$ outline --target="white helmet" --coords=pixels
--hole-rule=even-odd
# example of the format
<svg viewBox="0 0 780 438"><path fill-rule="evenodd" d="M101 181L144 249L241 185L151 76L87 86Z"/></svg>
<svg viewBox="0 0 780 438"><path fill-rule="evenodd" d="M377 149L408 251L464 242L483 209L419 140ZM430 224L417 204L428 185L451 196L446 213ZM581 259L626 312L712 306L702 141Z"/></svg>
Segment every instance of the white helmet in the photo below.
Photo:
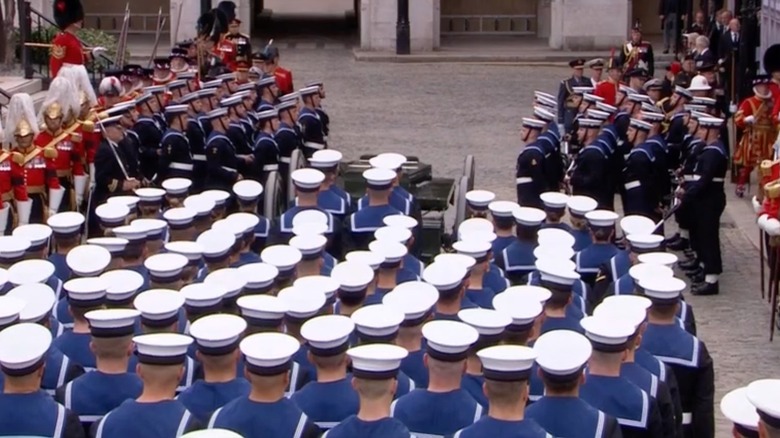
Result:
<svg viewBox="0 0 780 438"><path fill-rule="evenodd" d="M698 75L692 78L691 83L687 91L708 91L712 89L708 82L707 78L701 75Z"/></svg>
<svg viewBox="0 0 780 438"><path fill-rule="evenodd" d="M122 85L119 79L115 77L105 77L100 82L98 90L99 94L103 96L108 95L114 95L118 96L122 94Z"/></svg>

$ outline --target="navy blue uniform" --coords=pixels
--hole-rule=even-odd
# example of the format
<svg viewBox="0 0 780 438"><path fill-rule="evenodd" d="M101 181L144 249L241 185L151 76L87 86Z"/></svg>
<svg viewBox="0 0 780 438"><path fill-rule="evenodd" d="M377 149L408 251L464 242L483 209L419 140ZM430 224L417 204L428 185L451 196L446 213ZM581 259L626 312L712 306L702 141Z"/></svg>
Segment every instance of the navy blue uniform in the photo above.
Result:
<svg viewBox="0 0 780 438"><path fill-rule="evenodd" d="M53 395L58 388L78 377L84 374L84 368L80 365L74 362L55 347L50 347L46 354L45 365L41 386L46 392Z"/></svg>
<svg viewBox="0 0 780 438"><path fill-rule="evenodd" d="M240 122L230 122L226 131L226 135L234 146L236 153L244 155L252 153L251 142L244 128Z"/></svg>
<svg viewBox="0 0 780 438"><path fill-rule="evenodd" d="M91 333L75 333L71 330L66 330L61 336L53 340L52 345L58 349L76 363L88 371L93 370L96 366L96 360L94 354L90 349Z"/></svg>
<svg viewBox="0 0 780 438"><path fill-rule="evenodd" d="M327 145L324 136L322 120L317 112L312 109L304 107L300 111L297 123L300 130L303 143L303 152L307 159L311 157L315 151L327 148Z"/></svg>
<svg viewBox="0 0 780 438"><path fill-rule="evenodd" d="M71 270L68 266L66 260L66 255L57 253L53 253L49 255L48 260L50 262L54 265L55 269L53 276L59 279L63 279L66 281L71 278ZM57 290L54 290L56 298L58 298L61 291Z"/></svg>
<svg viewBox="0 0 780 438"><path fill-rule="evenodd" d="M140 170L145 178L151 180L158 170L158 152L160 148L163 135L163 128L158 120L151 117L139 117L133 129L137 133L140 147L139 153L140 165Z"/></svg>
<svg viewBox="0 0 780 438"><path fill-rule="evenodd" d="M592 87L592 81L588 78L584 76L578 78L572 75L572 77L562 80L560 84L557 99L558 104L557 119L558 124L564 125L565 132L569 132L574 120L577 115L578 107L570 98L574 93L574 87Z"/></svg>
<svg viewBox="0 0 780 438"><path fill-rule="evenodd" d="M595 437L610 438L622 437L620 428L614 417L609 416L577 397L563 397L545 396L526 408L526 418L534 420L545 430L556 437L579 438L591 438ZM565 417L565 421L560 420Z"/></svg>
<svg viewBox="0 0 780 438"><path fill-rule="evenodd" d="M657 401L661 421L663 423L664 437L677 436L678 428L675 418L675 413L674 406L668 386L656 376L635 362L624 362L621 366L621 371L620 375L636 385Z"/></svg>
<svg viewBox="0 0 780 438"><path fill-rule="evenodd" d="M251 390L251 386L246 379L240 377L228 382L206 382L202 380L198 380L180 394L177 399L190 411L195 418L203 424L206 424L211 414L218 409L233 400L248 396Z"/></svg>
<svg viewBox="0 0 780 438"><path fill-rule="evenodd" d="M236 154L236 150L234 146L227 136L218 132L214 131L209 136L206 144L207 160L207 173L205 187L207 189L214 189L225 190L232 194L232 186L238 179L239 160Z"/></svg>
<svg viewBox="0 0 780 438"><path fill-rule="evenodd" d="M316 210L320 211L326 215L328 219L328 228L324 235L329 239L325 249L329 253L339 258L342 254L342 232L341 223L336 220L333 215L328 212L317 207L307 207L293 206L286 211L275 221L273 234L275 239L286 244L293 235L292 231L294 218L297 213L307 210Z"/></svg>
<svg viewBox="0 0 780 438"><path fill-rule="evenodd" d="M461 430L454 434L454 438L482 438L486 437L507 438L553 438L540 425L533 420L529 419L518 421L510 421L500 420L485 416L472 425Z"/></svg>
<svg viewBox="0 0 780 438"><path fill-rule="evenodd" d="M289 437L298 438L319 437L320 431L296 405L291 400L284 398L276 402L268 403L252 401L245 397L234 400L216 411L211 417L208 424L208 428L218 428L227 429L239 433L245 438Z"/></svg>
<svg viewBox="0 0 780 438"><path fill-rule="evenodd" d="M494 257L499 254L507 247L517 240L515 236L509 235L511 236L497 236L495 240L493 241L491 250L494 255Z"/></svg>
<svg viewBox="0 0 780 438"><path fill-rule="evenodd" d="M663 428L657 404L650 396L628 380L622 377L615 377L599 376L588 374L584 385L580 389L580 397L595 408L615 417L620 425L624 436L635 437L664 437Z"/></svg>
<svg viewBox="0 0 780 438"><path fill-rule="evenodd" d="M498 267L504 270L510 283L514 285L521 284L535 268L535 263L536 259L533 252L537 245L535 242L524 241L516 240L500 252L495 254L495 262Z"/></svg>
<svg viewBox="0 0 780 438"><path fill-rule="evenodd" d="M646 142L633 148L629 154L623 170L623 207L625 215L639 215L654 219L656 215L655 211L659 204L658 187L654 170L656 160L650 144Z"/></svg>
<svg viewBox="0 0 780 438"><path fill-rule="evenodd" d="M489 401L484 393L483 386L485 380L482 375L475 375L466 373L462 378L461 383L461 387L465 390L487 411Z"/></svg>
<svg viewBox="0 0 780 438"><path fill-rule="evenodd" d="M610 243L595 243L580 252L575 254L574 260L576 265L576 270L581 276L582 280L592 287L595 283L600 266L607 262L618 253L617 247Z"/></svg>
<svg viewBox="0 0 780 438"><path fill-rule="evenodd" d="M181 402L174 400L169 400L151 403L140 403L134 400L127 400L118 407L107 414L97 423L92 426L92 437L97 438L135 438L139 437L152 438L167 438L180 436L188 432L199 429L201 425L184 406Z"/></svg>
<svg viewBox="0 0 780 438"><path fill-rule="evenodd" d="M517 203L525 207L531 207L543 209L544 205L540 198L541 193L549 190L549 183L545 174L545 153L540 146L534 143L526 146L518 156L516 166L516 181Z"/></svg>
<svg viewBox="0 0 780 438"><path fill-rule="evenodd" d="M76 415L52 399L49 395L42 391L32 393L18 394L0 394L0 436L19 436L65 438L80 438L85 436L84 431Z"/></svg>
<svg viewBox="0 0 780 438"><path fill-rule="evenodd" d="M320 429L325 430L333 428L340 422L357 413L359 408L359 396L352 387L351 376L337 381L320 383L315 381L307 384L300 390L294 393L291 399Z"/></svg>
<svg viewBox="0 0 780 438"><path fill-rule="evenodd" d="M183 132L172 129L169 129L162 138L161 151L158 170L155 181L160 183L166 179L175 177L192 180L194 175L194 167L193 158L191 154L189 141Z"/></svg>
<svg viewBox="0 0 780 438"><path fill-rule="evenodd" d="M436 393L421 389L417 389L396 400L391 406L391 415L406 425L413 434L446 435L451 434L474 423L481 418L484 413L482 406L469 395L468 391L461 389L444 393Z"/></svg>
<svg viewBox="0 0 780 438"><path fill-rule="evenodd" d="M585 228L586 229L572 229L571 232L575 239L575 243L573 249L578 252L583 250L592 244L592 238L589 229Z"/></svg>
<svg viewBox="0 0 780 438"><path fill-rule="evenodd" d="M253 147L254 163L255 171L261 182L265 182L269 173L273 171L278 171L280 155L279 147L273 136L265 132L258 132L256 140Z"/></svg>
<svg viewBox="0 0 780 438"><path fill-rule="evenodd" d="M606 147L598 143L594 143L583 148L577 155L570 180L573 194L591 197L598 202L599 209L609 209L614 202L612 198L614 195L614 188L609 186L611 183L609 175L609 155Z"/></svg>
<svg viewBox="0 0 780 438"><path fill-rule="evenodd" d="M425 353L425 348L424 341L421 349L409 353L401 362L400 370L405 374L410 377L414 383L416 388L427 388L428 384L428 371L423 362L423 358Z"/></svg>
<svg viewBox="0 0 780 438"><path fill-rule="evenodd" d="M466 296L470 301L478 306L478 307L488 309L493 309L492 301L496 294L493 290L488 287L483 286L481 289L472 289L470 288L466 290Z"/></svg>
<svg viewBox="0 0 780 438"><path fill-rule="evenodd" d="M323 435L323 438L352 438L356 437L389 438L410 438L412 436L407 427L399 421L393 418L386 418L374 421L364 421L353 415L334 428Z"/></svg>
<svg viewBox="0 0 780 438"><path fill-rule="evenodd" d="M76 414L87 432L92 424L127 400L137 398L142 392L143 384L139 377L133 373L107 374L96 370L80 377L58 389L54 399Z"/></svg>
<svg viewBox="0 0 780 438"><path fill-rule="evenodd" d="M197 118L189 118L187 123L186 134L189 144L193 162L193 193L198 193L202 190L203 182L206 176L206 151L205 147L206 137L206 131L201 121Z"/></svg>
<svg viewBox="0 0 780 438"><path fill-rule="evenodd" d="M289 173L289 169L291 158L293 151L302 147L300 138L295 129L284 122L281 122L279 128L274 135L275 140L279 149L280 173L283 177L283 181L288 181Z"/></svg>
<svg viewBox="0 0 780 438"><path fill-rule="evenodd" d="M392 190L389 199L389 204L404 215L409 216L413 216L413 207L412 202L399 191ZM360 210L369 206L369 200L368 195L365 195L359 199L357 208Z"/></svg>
<svg viewBox="0 0 780 438"><path fill-rule="evenodd" d="M386 216L402 214L399 210L389 205L382 205L380 206L368 206L350 215L347 224L347 237L348 242L346 250L349 252L356 250L367 250L369 244L373 239L375 231L384 226L383 220Z"/></svg>

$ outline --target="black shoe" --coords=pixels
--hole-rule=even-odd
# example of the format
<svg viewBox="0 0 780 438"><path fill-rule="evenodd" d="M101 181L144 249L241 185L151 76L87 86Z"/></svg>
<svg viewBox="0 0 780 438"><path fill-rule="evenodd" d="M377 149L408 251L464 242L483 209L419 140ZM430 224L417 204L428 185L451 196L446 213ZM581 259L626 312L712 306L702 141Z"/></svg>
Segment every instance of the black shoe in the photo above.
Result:
<svg viewBox="0 0 780 438"><path fill-rule="evenodd" d="M701 296L706 296L715 295L719 294L719 282L713 283L702 282L691 287L691 291L692 295Z"/></svg>
<svg viewBox="0 0 780 438"><path fill-rule="evenodd" d="M674 244L680 240L681 240L681 237L679 233L677 233L672 236L672 237L665 240L664 243L667 247L672 244Z"/></svg>
<svg viewBox="0 0 780 438"><path fill-rule="evenodd" d="M695 252L695 251L689 248L684 250L683 249L683 254L688 258L690 259L695 258L696 253Z"/></svg>
<svg viewBox="0 0 780 438"><path fill-rule="evenodd" d="M686 260L679 262L678 263L679 268L683 269L684 270L690 270L697 269L699 268L699 264L698 260L694 259L689 259L691 260Z"/></svg>
<svg viewBox="0 0 780 438"><path fill-rule="evenodd" d="M673 251L682 251L689 248L689 240L685 238L681 238L677 240L678 241L668 243L665 247Z"/></svg>
<svg viewBox="0 0 780 438"><path fill-rule="evenodd" d="M686 274L690 279L692 283L700 283L704 281L705 275L702 269L698 271L688 274L687 272Z"/></svg>

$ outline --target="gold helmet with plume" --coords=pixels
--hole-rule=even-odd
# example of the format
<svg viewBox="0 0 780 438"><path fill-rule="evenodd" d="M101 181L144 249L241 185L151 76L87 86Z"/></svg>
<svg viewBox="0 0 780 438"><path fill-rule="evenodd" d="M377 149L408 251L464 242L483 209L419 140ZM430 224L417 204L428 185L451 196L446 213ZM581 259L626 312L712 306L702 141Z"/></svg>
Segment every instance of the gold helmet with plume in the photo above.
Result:
<svg viewBox="0 0 780 438"><path fill-rule="evenodd" d="M12 96L9 103L7 117L4 125L6 128L4 137L5 143L9 144L16 145L16 136L37 135L39 131L35 113L33 99L29 94L23 93L17 93Z"/></svg>

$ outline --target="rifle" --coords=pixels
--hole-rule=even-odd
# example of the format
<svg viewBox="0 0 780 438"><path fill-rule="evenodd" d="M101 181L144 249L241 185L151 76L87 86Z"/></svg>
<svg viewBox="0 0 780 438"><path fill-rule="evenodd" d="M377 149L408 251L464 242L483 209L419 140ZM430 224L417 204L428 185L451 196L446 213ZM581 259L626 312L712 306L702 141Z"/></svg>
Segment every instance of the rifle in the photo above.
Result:
<svg viewBox="0 0 780 438"><path fill-rule="evenodd" d="M125 55L127 44L127 39L129 31L129 22L130 14L129 3L126 3L125 13L122 26L118 40L117 44L115 66L121 69L124 65L125 59Z"/></svg>
<svg viewBox="0 0 780 438"><path fill-rule="evenodd" d="M158 49L161 36L162 28L163 28L168 17L163 17L162 12L161 6L158 11L157 25L156 29L155 42L153 48L147 67L151 67L154 61Z"/></svg>
<svg viewBox="0 0 780 438"><path fill-rule="evenodd" d="M765 242L764 244L765 235L762 229L759 226L760 248L760 276L761 298L764 299L765 297L765 262L766 264L765 257Z"/></svg>

